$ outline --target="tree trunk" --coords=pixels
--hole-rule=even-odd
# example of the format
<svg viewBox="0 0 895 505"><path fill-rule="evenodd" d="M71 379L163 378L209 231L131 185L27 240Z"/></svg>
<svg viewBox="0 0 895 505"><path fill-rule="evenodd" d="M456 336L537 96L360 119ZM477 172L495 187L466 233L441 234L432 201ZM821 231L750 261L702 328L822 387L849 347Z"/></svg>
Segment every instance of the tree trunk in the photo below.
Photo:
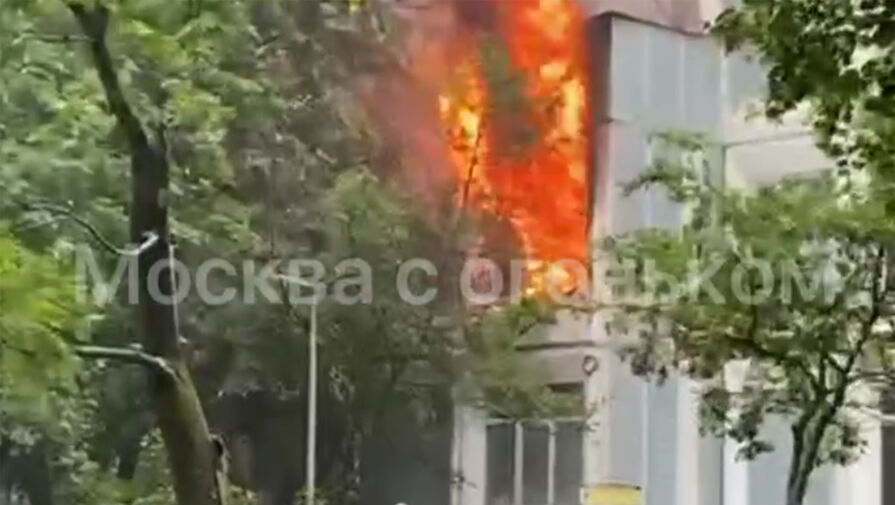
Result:
<svg viewBox="0 0 895 505"><path fill-rule="evenodd" d="M138 294L137 319L141 341L146 352L165 360L173 371L170 375L154 372L151 387L153 407L165 446L178 505L220 505L216 455L205 416L180 347L176 308L170 303L152 296L150 289L150 270L154 264L171 262L171 254L165 193L168 189L169 169L166 146L161 131L156 141L151 141L124 94L106 42L109 10L100 4L70 3L69 7L88 38L94 65L105 92L108 108L126 137L131 161L131 199L129 220L131 240L134 244L147 243L148 237L156 237L153 244L138 254ZM170 298L173 291L171 273L166 270L158 277L157 294Z"/></svg>
<svg viewBox="0 0 895 505"><path fill-rule="evenodd" d="M29 447L15 444L5 438L0 438L0 504L11 502L11 498L16 491L24 493L30 505L53 505L54 501L53 488L53 475L49 460L51 448L49 443L43 439Z"/></svg>
<svg viewBox="0 0 895 505"><path fill-rule="evenodd" d="M791 468L786 491L786 505L802 505L806 493L808 480L808 472L797 470L793 471Z"/></svg>
<svg viewBox="0 0 895 505"><path fill-rule="evenodd" d="M817 466L819 446L826 428L818 425L809 425L803 430L800 438L794 438L794 444L792 454L792 460L789 471L786 493L786 505L802 505L803 503L810 477ZM794 430L794 437L797 431Z"/></svg>
<svg viewBox="0 0 895 505"><path fill-rule="evenodd" d="M800 420L798 423L792 426L793 447L791 453L791 460L788 475L786 491L786 505L801 505L807 485L807 478L802 468L804 449L804 438L807 421Z"/></svg>
<svg viewBox="0 0 895 505"><path fill-rule="evenodd" d="M786 493L786 505L802 505L805 497L810 477L818 465L820 446L826 433L838 410L841 406L845 395L845 388L843 384L837 391L830 404L820 406L816 409L805 414L792 429L793 441L792 459L789 471Z"/></svg>
<svg viewBox="0 0 895 505"><path fill-rule="evenodd" d="M139 434L134 436L130 436L117 447L116 451L117 456L116 477L122 480L132 480L136 472L142 450L142 445L147 433L142 430Z"/></svg>

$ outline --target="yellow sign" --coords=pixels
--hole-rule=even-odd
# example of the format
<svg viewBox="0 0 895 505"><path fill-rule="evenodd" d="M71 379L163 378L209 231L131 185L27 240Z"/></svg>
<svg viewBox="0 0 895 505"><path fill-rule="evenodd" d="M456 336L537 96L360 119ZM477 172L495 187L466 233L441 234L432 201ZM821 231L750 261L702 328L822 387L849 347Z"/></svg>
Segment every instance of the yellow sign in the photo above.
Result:
<svg viewBox="0 0 895 505"><path fill-rule="evenodd" d="M640 488L636 486L621 484L599 484L582 489L582 505L643 505L643 494Z"/></svg>

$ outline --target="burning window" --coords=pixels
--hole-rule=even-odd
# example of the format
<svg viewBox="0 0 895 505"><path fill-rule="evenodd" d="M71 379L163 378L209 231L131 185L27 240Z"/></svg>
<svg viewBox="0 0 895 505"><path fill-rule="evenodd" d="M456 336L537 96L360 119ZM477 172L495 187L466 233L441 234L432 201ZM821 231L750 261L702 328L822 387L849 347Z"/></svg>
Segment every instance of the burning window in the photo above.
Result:
<svg viewBox="0 0 895 505"><path fill-rule="evenodd" d="M568 259L585 265L588 259L589 181L588 90L584 16L575 0L456 0L461 33L451 49L454 66L446 82L439 83L439 111L447 136L456 185L456 204L475 213L495 215L511 223L528 263L529 290L541 291L549 281L567 291L585 287L573 272L562 266L551 268L554 263Z"/></svg>

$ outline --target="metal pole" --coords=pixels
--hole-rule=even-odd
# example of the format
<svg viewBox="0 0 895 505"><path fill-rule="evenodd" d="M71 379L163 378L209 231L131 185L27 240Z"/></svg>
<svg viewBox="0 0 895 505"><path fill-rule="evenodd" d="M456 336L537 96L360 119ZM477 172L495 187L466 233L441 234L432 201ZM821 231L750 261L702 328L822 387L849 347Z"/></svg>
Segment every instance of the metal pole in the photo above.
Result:
<svg viewBox="0 0 895 505"><path fill-rule="evenodd" d="M547 460L548 458L547 479L547 505L553 505L556 503L555 496L555 479L556 457L556 438L557 430L555 421L551 420L547 422L548 437Z"/></svg>
<svg viewBox="0 0 895 505"><path fill-rule="evenodd" d="M316 296L311 306L309 341L308 389L307 445L306 460L306 488L307 492L306 505L313 505L315 498L315 477L316 425L317 365L317 301Z"/></svg>
<svg viewBox="0 0 895 505"><path fill-rule="evenodd" d="M517 422L512 425L514 428L514 450L513 493L513 505L523 505L523 494L524 452L524 428L522 422Z"/></svg>

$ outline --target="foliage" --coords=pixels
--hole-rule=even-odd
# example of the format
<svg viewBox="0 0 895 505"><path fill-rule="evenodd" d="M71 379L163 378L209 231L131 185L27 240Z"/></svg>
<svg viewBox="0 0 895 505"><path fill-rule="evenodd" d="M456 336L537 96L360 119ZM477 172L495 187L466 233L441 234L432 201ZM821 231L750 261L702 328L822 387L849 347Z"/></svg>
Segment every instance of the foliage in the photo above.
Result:
<svg viewBox="0 0 895 505"><path fill-rule="evenodd" d="M819 136L820 145L843 167L872 169L888 180L895 178L895 157L889 139L895 127L895 93L895 59L893 55L895 6L884 0L864 0L849 2L834 0L745 0L742 4L728 9L715 21L713 32L723 39L729 49L743 48L756 54L768 69L767 114L773 119L804 104L811 108L810 118Z"/></svg>
<svg viewBox="0 0 895 505"><path fill-rule="evenodd" d="M749 459L774 448L760 436L760 428L769 415L782 416L791 427L794 441L787 496L790 505L801 503L810 474L823 463L847 463L861 451L865 442L860 427L861 408L875 405L875 387L891 383L892 348L892 273L887 267L895 228L887 218L883 195L892 188L875 180L820 174L814 179L792 179L753 191L719 190L701 176L703 167L663 160L628 188L633 192L654 184L664 187L674 200L690 207L692 218L681 230L647 230L609 239L609 249L633 276L637 296L631 296L631 285L616 294L624 301L610 311L609 326L613 332L637 337L627 351L636 372L661 379L676 369L699 380L702 385L701 409L704 428L742 443L741 455ZM729 377L738 362L746 369L742 383Z"/></svg>
<svg viewBox="0 0 895 505"><path fill-rule="evenodd" d="M75 338L76 332L83 324L84 313L77 304L72 286L72 273L50 256L28 250L11 235L7 228L0 228L0 433L26 445L33 441L34 433L21 428L52 427L58 421L67 396L77 389L76 376L79 369L79 361L64 338Z"/></svg>
<svg viewBox="0 0 895 505"><path fill-rule="evenodd" d="M160 453L145 370L108 362L83 363L72 354L85 328L93 343L122 348L133 346L140 326L130 306L117 299L104 307L88 307L100 314L81 328L87 309L74 304L75 284L69 270L73 245L89 241L110 254L133 238L127 223L135 207L128 132L108 102L108 85L97 75L90 40L71 12L71 6L105 7L111 17L106 42L127 104L171 167L159 202L169 213L178 258L191 267L210 257L263 262L273 258L320 258L329 266L356 256L371 265L376 297L367 304L321 307L321 406L330 423L321 452L321 480L345 490L337 499L346 501L357 486L359 445L389 407L407 408L422 425L445 420L457 371L455 325L445 328L436 323L446 313L462 318L453 302L439 299L433 308L400 304L394 283L398 258L447 256L442 224L427 220L401 190L371 174L390 167L370 166L377 154L349 94L359 68L369 72L380 53L375 11L365 2L283 0L274 2L205 0L196 2L11 0L0 3L0 213L13 224L0 230L0 468L7 464L5 448L39 447L40 468L63 470L41 484L67 502L171 503L172 497ZM207 411L215 415L218 399L259 391L270 393L283 405L294 405L304 389L308 308L259 303L210 307L191 297L179 309L186 353ZM490 390L504 391L519 373L502 353L512 353L511 339L496 338L497 344L475 362ZM523 320L513 315L513 323L474 324L470 331L489 341ZM527 406L525 394L541 393L528 381L511 399ZM294 455L299 449L291 436L272 444ZM119 255L103 254L101 264L111 272ZM225 429L233 419L212 415L212 425ZM339 289L345 278L326 279L332 289ZM244 484L265 493L257 481Z"/></svg>
<svg viewBox="0 0 895 505"><path fill-rule="evenodd" d="M273 87L266 87L255 80L271 61L261 51L278 47L262 37L253 26L254 2L189 2L172 6L164 2L102 2L112 19L108 36L116 76L124 88L125 99L156 142L164 147L172 165L171 180L163 196L174 215L173 228L185 250L218 249L219 253L252 245L248 207L230 192L236 177L241 145L232 139L238 114L247 122L253 112L273 117L288 106ZM0 103L0 198L3 214L15 221L14 234L26 247L63 252L86 237L104 237L105 244L124 244L129 236L126 225L129 203L126 138L107 108L103 89L90 61L88 33L82 33L68 7L81 4L55 1L11 1L0 7ZM103 343L122 345L133 341L133 328L114 320L97 328ZM112 318L128 318L126 311L115 310ZM111 423L114 431L133 423ZM123 391L133 382L116 382ZM74 284L70 279L66 288L74 295ZM107 450L95 448L88 452L98 455ZM23 287L40 280L23 279ZM13 299L26 304L28 296ZM4 358L15 353L4 348ZM137 444L144 433L135 433ZM36 368L52 372L54 367ZM88 2L91 9L100 3Z"/></svg>
<svg viewBox="0 0 895 505"><path fill-rule="evenodd" d="M117 243L126 243L125 220L120 207L126 199L127 170L123 140L105 106L102 89L83 48L85 43L64 2L46 1L38 2L6 2L0 13L4 52L2 99L3 134L0 138L4 203L38 200L65 205L97 225ZM149 128L165 133L176 169L169 193L179 225L174 228L184 240L205 240L211 230L237 237L245 235L244 217L225 196L211 191L232 177L232 169L223 145L227 125L243 107L253 107L263 90L227 67L249 54L219 51L214 47L253 47L245 3L211 2L193 16L187 7L174 10L161 1L113 4L115 20L112 44L115 48L120 80L126 85L134 106ZM70 223L64 220L41 227L43 234L56 232ZM24 217L41 223L48 220L40 212Z"/></svg>
<svg viewBox="0 0 895 505"><path fill-rule="evenodd" d="M81 364L70 344L83 338L88 313L76 299L70 262L60 260L54 252L29 249L13 235L8 224L0 222L0 499L20 490L33 493L38 486L46 486L42 464L44 456L53 444L70 442L79 425L76 410ZM43 489L43 494L52 494L51 490Z"/></svg>
<svg viewBox="0 0 895 505"><path fill-rule="evenodd" d="M579 414L580 402L572 406L564 398L550 394L537 370L523 364L516 347L524 336L541 325L550 324L557 308L541 300L529 298L515 304L503 304L481 310L464 310L454 305L449 287L418 279L413 289L420 292L429 287L440 287L439 296L427 306L416 307L402 300L395 284L399 264L406 258L436 258L443 253L438 246L444 242L431 224L418 218L412 203L391 188L385 187L369 174L348 172L340 178L329 195L327 213L330 218L330 238L328 252L336 256L332 259L361 258L371 266L375 297L368 307L349 306L338 309L332 323L334 347L357 355L340 375L353 377L352 383L362 388L354 394L374 404L382 404L383 393L396 395L400 404L402 393L410 393L410 401L422 402L427 396L414 393L414 382L422 378L422 388L443 387L459 380L460 400L475 404L498 415L519 419ZM422 411L444 415L444 405L433 404ZM380 372L402 370L388 380L374 377ZM369 356L390 356L386 363L370 362ZM370 387L378 383L385 387L379 394ZM373 334L361 337L365 328L375 328ZM429 371L420 376L420 364ZM374 368L364 371L364 361ZM459 362L453 357L463 353Z"/></svg>
<svg viewBox="0 0 895 505"><path fill-rule="evenodd" d="M467 356L469 373L467 382L460 382L461 400L479 406L494 415L510 419L540 419L581 416L583 412L581 398L554 393L544 385L547 381L537 368L525 363L520 356L517 348L523 337L543 326L555 323L556 307L536 298L526 298L517 303L494 307L469 317L464 329L469 351Z"/></svg>
<svg viewBox="0 0 895 505"><path fill-rule="evenodd" d="M162 442L158 432L154 430L146 438L139 464L134 475L125 481L106 471L93 460L89 458L88 449L82 444L74 448L62 458L57 469L61 471L68 477L61 489L60 496L64 502L92 504L113 503L124 503L132 505L171 505L175 503L174 494L170 484ZM235 505L251 505L257 503L252 493L231 486L228 504Z"/></svg>

